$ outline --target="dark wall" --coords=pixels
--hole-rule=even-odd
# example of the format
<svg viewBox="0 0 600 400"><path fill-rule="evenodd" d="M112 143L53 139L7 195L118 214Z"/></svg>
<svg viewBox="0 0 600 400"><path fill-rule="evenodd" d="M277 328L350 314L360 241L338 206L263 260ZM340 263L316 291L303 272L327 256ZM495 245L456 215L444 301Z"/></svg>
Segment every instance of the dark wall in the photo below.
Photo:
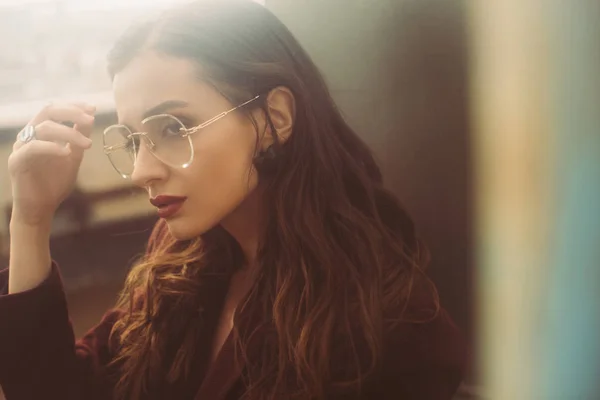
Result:
<svg viewBox="0 0 600 400"><path fill-rule="evenodd" d="M349 121L373 148L386 174L386 180L414 217L420 232L432 253L431 275L438 286L443 304L466 333L471 337L471 283L472 259L470 153L469 145L467 67L465 15L461 2L440 0L361 1L355 0L267 0L266 4L290 29L311 55L326 77L336 101Z"/></svg>
<svg viewBox="0 0 600 400"><path fill-rule="evenodd" d="M473 265L472 220L473 207L472 196L470 138L469 134L467 57L464 16L458 2L430 1L409 2L397 15L396 47L389 50L397 55L390 60L393 66L389 76L394 93L393 98L395 121L387 136L387 170L389 183L412 212L418 226L432 253L431 275L436 282L445 305L468 334L471 334L471 278Z"/></svg>
<svg viewBox="0 0 600 400"><path fill-rule="evenodd" d="M67 291L75 291L93 286L117 283L122 284L133 262L144 253L149 235L157 217L147 217L120 221L75 232L52 236L50 245L53 259L60 265L62 277Z"/></svg>

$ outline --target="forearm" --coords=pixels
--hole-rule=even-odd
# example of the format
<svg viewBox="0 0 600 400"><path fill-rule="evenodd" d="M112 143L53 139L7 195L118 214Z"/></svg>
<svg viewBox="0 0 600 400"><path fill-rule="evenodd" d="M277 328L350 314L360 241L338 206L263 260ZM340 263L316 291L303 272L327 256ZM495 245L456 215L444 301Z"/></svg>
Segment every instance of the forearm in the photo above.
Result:
<svg viewBox="0 0 600 400"><path fill-rule="evenodd" d="M0 382L8 400L52 399L71 400L87 400L110 399L114 383L110 378L113 372L108 373L108 365L113 359L113 353L109 347L109 338L114 322L123 315L120 310L109 312L101 322L81 340L76 343L69 319L67 304L60 279L57 265L53 263L50 269L50 274L41 284L26 292L4 295L0 295L0 325L11 329L0 329ZM4 287L8 282L9 270L0 271L0 286Z"/></svg>
<svg viewBox="0 0 600 400"><path fill-rule="evenodd" d="M51 268L51 259L49 246L50 234L50 223L46 223L35 225L30 225L20 222L18 218L14 218L10 224L10 246L9 279L8 292L11 294L22 292L35 288L39 285L49 276Z"/></svg>

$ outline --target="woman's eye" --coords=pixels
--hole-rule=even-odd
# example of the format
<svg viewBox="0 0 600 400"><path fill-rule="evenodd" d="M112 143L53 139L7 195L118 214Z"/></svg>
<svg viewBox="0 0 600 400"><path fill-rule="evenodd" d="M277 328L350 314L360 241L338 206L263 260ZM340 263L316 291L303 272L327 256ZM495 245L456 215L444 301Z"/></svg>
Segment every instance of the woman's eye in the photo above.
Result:
<svg viewBox="0 0 600 400"><path fill-rule="evenodd" d="M184 128L179 124L177 123L172 123L165 126L162 133L164 137L181 136L183 132Z"/></svg>

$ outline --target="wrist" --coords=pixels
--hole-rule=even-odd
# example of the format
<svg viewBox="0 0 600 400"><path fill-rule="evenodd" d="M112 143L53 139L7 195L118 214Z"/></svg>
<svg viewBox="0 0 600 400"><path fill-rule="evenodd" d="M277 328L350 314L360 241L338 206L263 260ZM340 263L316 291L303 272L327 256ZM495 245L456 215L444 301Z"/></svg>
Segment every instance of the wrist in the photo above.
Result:
<svg viewBox="0 0 600 400"><path fill-rule="evenodd" d="M15 206L12 211L9 226L10 230L16 229L21 230L26 230L34 232L46 233L50 234L53 216L44 215L40 214L36 215L26 215L17 208Z"/></svg>
<svg viewBox="0 0 600 400"><path fill-rule="evenodd" d="M38 238L45 238L50 237L51 229L51 219L44 219L32 220L24 219L14 216L12 216L9 225L9 229L11 236L18 234L25 234L29 236L33 239Z"/></svg>

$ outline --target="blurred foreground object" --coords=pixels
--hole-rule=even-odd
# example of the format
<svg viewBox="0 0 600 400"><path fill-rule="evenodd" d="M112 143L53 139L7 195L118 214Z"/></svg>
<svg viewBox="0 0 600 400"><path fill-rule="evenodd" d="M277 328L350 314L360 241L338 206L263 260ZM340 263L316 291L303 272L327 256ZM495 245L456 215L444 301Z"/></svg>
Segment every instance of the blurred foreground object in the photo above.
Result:
<svg viewBox="0 0 600 400"><path fill-rule="evenodd" d="M476 157L477 217L480 345L479 358L483 384L489 398L494 400L569 399L600 399L598 379L600 375L600 241L600 2L587 0L572 2L553 0L470 2L472 53L472 92Z"/></svg>

